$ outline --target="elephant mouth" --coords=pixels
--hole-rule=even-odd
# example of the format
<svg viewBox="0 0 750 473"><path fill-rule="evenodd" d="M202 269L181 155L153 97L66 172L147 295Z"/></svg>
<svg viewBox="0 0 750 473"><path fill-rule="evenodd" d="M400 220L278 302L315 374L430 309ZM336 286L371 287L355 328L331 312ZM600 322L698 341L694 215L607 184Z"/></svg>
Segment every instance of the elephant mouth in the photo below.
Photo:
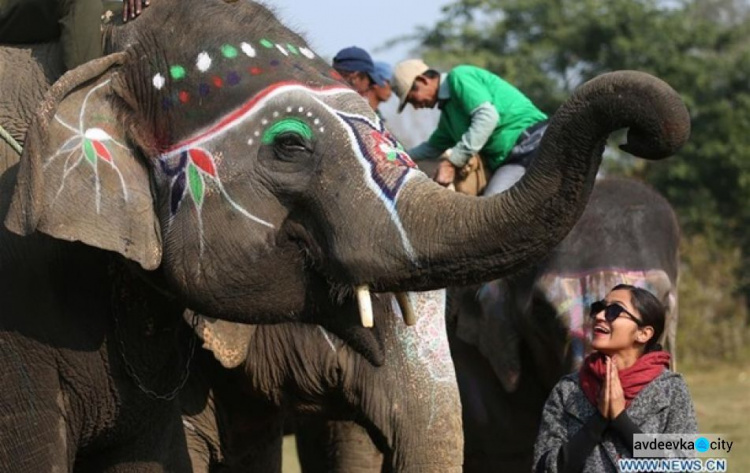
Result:
<svg viewBox="0 0 750 473"><path fill-rule="evenodd" d="M370 292L368 285L355 286L336 285L329 282L327 302L315 312L315 317L306 321L319 325L329 332L335 335L376 367L382 366L385 360L384 339L393 323L400 323L401 318L406 326L416 325L417 316L407 294L402 292Z"/></svg>
<svg viewBox="0 0 750 473"><path fill-rule="evenodd" d="M379 367L385 363L385 357L384 338L388 327L393 323L389 320L398 317L394 312L393 304L394 294L388 293L364 294L365 291L355 291L334 307L324 312L314 322L320 325L326 330L335 335L374 366ZM363 326L361 311L370 312L366 317L372 322L367 326Z"/></svg>

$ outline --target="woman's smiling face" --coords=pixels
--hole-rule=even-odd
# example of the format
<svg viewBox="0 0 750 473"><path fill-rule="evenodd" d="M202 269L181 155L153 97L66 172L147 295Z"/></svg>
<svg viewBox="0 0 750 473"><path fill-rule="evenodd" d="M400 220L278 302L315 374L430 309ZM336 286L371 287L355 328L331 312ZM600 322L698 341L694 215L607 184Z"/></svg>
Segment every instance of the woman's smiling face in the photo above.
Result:
<svg viewBox="0 0 750 473"><path fill-rule="evenodd" d="M641 315L632 304L630 291L623 289L611 291L603 301L606 306L617 305L624 309L610 324L605 318L605 310L599 310L598 313L592 315L592 340L591 347L595 350L610 355L626 350L640 347L649 337L645 337L642 329L634 319L641 321ZM633 318L629 317L629 313Z"/></svg>

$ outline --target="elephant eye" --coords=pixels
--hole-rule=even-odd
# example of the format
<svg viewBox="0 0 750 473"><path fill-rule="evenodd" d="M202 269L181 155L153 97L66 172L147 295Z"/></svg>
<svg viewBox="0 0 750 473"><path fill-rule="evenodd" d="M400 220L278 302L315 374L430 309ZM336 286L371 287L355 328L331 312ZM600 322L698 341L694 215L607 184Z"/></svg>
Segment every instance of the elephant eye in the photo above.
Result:
<svg viewBox="0 0 750 473"><path fill-rule="evenodd" d="M287 132L277 136L273 144L284 151L291 152L300 152L309 151L309 142L300 135L293 132Z"/></svg>
<svg viewBox="0 0 750 473"><path fill-rule="evenodd" d="M276 149L284 154L290 154L311 151L311 143L313 136L311 128L302 120L295 118L285 118L271 125L264 133L262 139L263 144L273 145Z"/></svg>

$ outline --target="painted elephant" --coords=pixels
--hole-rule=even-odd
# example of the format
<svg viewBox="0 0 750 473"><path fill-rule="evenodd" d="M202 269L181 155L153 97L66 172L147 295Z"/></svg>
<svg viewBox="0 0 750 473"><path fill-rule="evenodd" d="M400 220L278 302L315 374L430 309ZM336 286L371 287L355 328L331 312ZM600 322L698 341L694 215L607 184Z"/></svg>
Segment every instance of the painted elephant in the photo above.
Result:
<svg viewBox="0 0 750 473"><path fill-rule="evenodd" d="M539 265L511 277L475 287L452 292L449 305L450 339L463 405L466 471L475 472L530 469L532 450L543 405L548 394L561 376L577 368L587 350L586 321L590 304L603 298L615 284L626 283L647 288L657 295L668 309L664 345L674 353L677 316L678 249L680 233L675 214L667 201L647 185L631 179L609 178L597 182L583 215L565 239Z"/></svg>
<svg viewBox="0 0 750 473"><path fill-rule="evenodd" d="M160 0L147 9L139 20L108 32L107 55L66 73L49 89L29 128L19 163L9 162L0 177L0 269L2 310L0 329L0 471L184 471L189 462L176 395L186 381L191 355L190 335L180 322L186 307L215 318L249 323L318 322L378 365L387 358L371 330L360 326L357 310L367 318L370 292L425 290L498 278L533 262L561 240L579 216L591 191L606 137L615 129L630 127L626 151L655 160L671 155L689 135L689 116L678 95L665 83L640 72L617 72L585 84L558 112L551 123L537 163L512 190L490 199L469 198L446 191L422 174L373 112L301 38L281 25L265 7L245 0Z"/></svg>
<svg viewBox="0 0 750 473"><path fill-rule="evenodd" d="M385 463L384 471L461 472L463 448L460 420L460 402L446 335L444 314L445 290L411 294L411 305L418 316L415 327L407 327L401 319L400 308L391 294L379 294L372 297L379 316L373 332L387 355L384 366L375 367L336 336L321 327L308 324L246 325L212 319L202 319L196 328L205 345L217 358L198 354L191 378L180 397L194 472L225 471L281 471L281 445L284 416L299 413L344 420L347 429L357 420L366 439L374 438L378 448L349 448L336 444L322 455L325 459L318 471L334 472L381 471L381 464Z"/></svg>

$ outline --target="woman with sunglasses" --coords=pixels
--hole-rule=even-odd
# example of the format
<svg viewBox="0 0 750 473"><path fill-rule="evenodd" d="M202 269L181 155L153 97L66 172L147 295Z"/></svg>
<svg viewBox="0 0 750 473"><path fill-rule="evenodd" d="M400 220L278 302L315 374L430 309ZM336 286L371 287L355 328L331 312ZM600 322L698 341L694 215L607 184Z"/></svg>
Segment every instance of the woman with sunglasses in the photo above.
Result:
<svg viewBox="0 0 750 473"><path fill-rule="evenodd" d="M648 291L623 283L613 288L603 301L591 305L591 346L594 351L585 359L580 371L563 377L553 389L545 405L534 451L535 472L618 472L618 459L633 457L633 435L639 433L692 434L697 432L694 410L687 387L682 377L668 369L670 357L657 342L664 330L665 310L660 301Z"/></svg>

